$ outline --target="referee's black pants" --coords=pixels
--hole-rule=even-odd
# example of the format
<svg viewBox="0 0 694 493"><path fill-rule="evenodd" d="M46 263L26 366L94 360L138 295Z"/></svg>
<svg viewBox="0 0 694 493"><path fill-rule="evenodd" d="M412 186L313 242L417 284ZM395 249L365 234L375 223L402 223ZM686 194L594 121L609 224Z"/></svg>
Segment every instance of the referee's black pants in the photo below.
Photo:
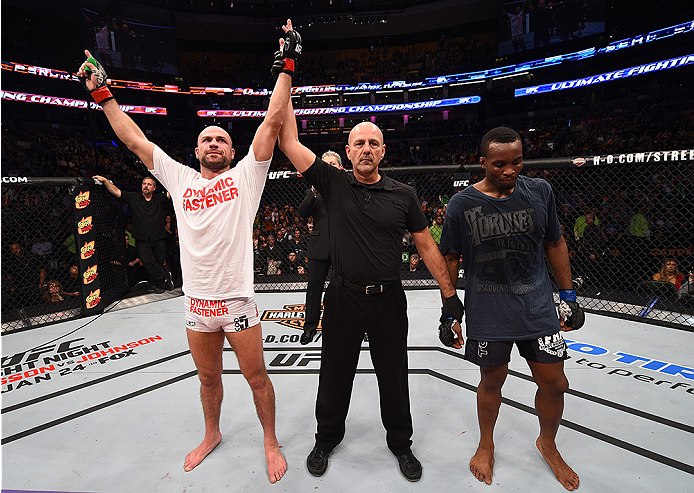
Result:
<svg viewBox="0 0 694 493"><path fill-rule="evenodd" d="M330 266L330 259L320 260L309 258L308 263L308 280L306 298L304 330L311 329L315 330L319 326L321 307L321 301L323 290Z"/></svg>
<svg viewBox="0 0 694 493"><path fill-rule="evenodd" d="M326 292L324 306L321 364L316 409L317 428L316 444L319 449L329 452L341 442L345 433L345 422L348 411L356 369L364 334L368 333L370 354L377 378L380 400L381 419L386 431L386 441L389 448L396 456L411 450L412 422L410 410L408 382L407 336L408 328L406 296L402 287L399 283L386 289L383 293L370 295L355 291L332 280Z"/></svg>

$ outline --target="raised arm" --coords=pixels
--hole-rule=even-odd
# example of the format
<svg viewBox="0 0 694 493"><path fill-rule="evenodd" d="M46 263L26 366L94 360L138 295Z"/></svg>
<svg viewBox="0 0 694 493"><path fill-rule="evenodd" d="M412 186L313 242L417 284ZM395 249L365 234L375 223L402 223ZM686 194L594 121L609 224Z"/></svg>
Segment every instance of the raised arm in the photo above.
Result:
<svg viewBox="0 0 694 493"><path fill-rule="evenodd" d="M291 20L287 19L287 23L283 28L285 36L280 42L280 50L275 54L276 58L271 71L276 80L275 86L271 96L266 116L257 131L253 141L253 150L257 161L265 161L272 157L276 141L286 115L286 107L290 99L292 80L297 59L302 51L302 45L301 36L293 30Z"/></svg>
<svg viewBox="0 0 694 493"><path fill-rule="evenodd" d="M297 170L301 173L305 172L313 163L317 156L309 149L299 142L298 137L298 131L292 103L290 99L286 107L286 115L281 129L279 135L279 144L280 148L289 159Z"/></svg>
<svg viewBox="0 0 694 493"><path fill-rule="evenodd" d="M100 175L94 175L93 178L98 181L102 183L111 194L118 198L121 198L121 190L106 178Z"/></svg>
<svg viewBox="0 0 694 493"><path fill-rule="evenodd" d="M85 50L86 60L82 65L77 73L84 86L97 103L101 105L112 128L120 140L135 154L139 157L148 169L154 169L153 158L154 144L147 139L142 131L128 115L122 111L106 84L107 76L106 72L99 62L92 57L89 51Z"/></svg>

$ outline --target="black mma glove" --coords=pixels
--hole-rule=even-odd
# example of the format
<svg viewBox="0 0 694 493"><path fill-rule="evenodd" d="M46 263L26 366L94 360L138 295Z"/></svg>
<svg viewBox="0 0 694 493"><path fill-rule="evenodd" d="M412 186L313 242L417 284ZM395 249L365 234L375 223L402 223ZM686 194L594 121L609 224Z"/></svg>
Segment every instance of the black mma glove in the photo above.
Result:
<svg viewBox="0 0 694 493"><path fill-rule="evenodd" d="M565 321L565 327L569 327L573 330L577 330L583 326L585 321L585 313L576 300L576 291L572 289L570 290L559 290L560 303L558 307L559 317Z"/></svg>
<svg viewBox="0 0 694 493"><path fill-rule="evenodd" d="M302 43L300 34L294 30L290 30L285 33L283 48L275 53L275 59L271 69L271 72L275 80L276 80L280 73L286 73L291 77L293 77L295 69L296 61L301 54L302 50Z"/></svg>
<svg viewBox="0 0 694 493"><path fill-rule="evenodd" d="M92 75L96 77L97 85L94 90L89 89L86 83L88 79L85 77L78 77L84 87L90 94L97 104L101 104L106 101L113 99L115 99L110 90L106 82L107 80L107 73L101 64L91 55L86 61L96 66L93 72L89 66L85 65L84 70Z"/></svg>
<svg viewBox="0 0 694 493"><path fill-rule="evenodd" d="M277 50L275 54L274 62L271 68L271 73L275 82L279 75L283 70L285 64L283 55L281 50Z"/></svg>
<svg viewBox="0 0 694 493"><path fill-rule="evenodd" d="M439 334L439 338L442 343L449 347L453 346L455 337L456 335L452 328L455 322L461 322L464 312L464 306L456 293L450 297L446 298L442 310L442 314L440 318Z"/></svg>

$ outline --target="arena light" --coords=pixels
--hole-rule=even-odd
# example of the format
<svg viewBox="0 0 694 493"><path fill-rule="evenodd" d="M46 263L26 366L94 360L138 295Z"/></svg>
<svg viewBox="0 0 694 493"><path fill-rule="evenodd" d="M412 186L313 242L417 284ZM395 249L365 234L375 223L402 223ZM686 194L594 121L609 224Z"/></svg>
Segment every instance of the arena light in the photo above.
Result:
<svg viewBox="0 0 694 493"><path fill-rule="evenodd" d="M90 102L44 95L22 93L11 91L0 91L0 99L10 101L16 101L37 104L41 104L82 109L91 109L102 110L101 106L94 102ZM127 113L137 114L166 115L167 113L166 108L134 105L120 105L120 109Z"/></svg>
<svg viewBox="0 0 694 493"><path fill-rule="evenodd" d="M577 61L604 54L675 36L694 32L694 19L686 22L614 42L600 49L590 48L575 52L488 70L430 77L418 82L407 83L403 81L393 81L385 83L362 83L354 85L310 86L292 87L292 94L298 94L309 92L341 92L350 93L395 88L403 89L481 80L519 72L559 65L565 62ZM187 94L209 94L242 96L267 96L272 92L268 89L199 87L192 87L188 91L176 85L167 85L159 86L149 83L112 79L108 81L113 87L160 92ZM2 69L13 72L47 77L56 79L78 81L76 75L68 72L26 64L2 61Z"/></svg>
<svg viewBox="0 0 694 493"><path fill-rule="evenodd" d="M514 93L515 97L519 97L557 91L561 90L578 88L621 79L679 67L694 65L694 54L679 57L646 64L576 79L562 81L546 84L515 89Z"/></svg>
<svg viewBox="0 0 694 493"><path fill-rule="evenodd" d="M471 96L438 100L404 103L382 104L320 108L309 108L295 109L294 114L298 117L324 116L335 115L352 115L407 111L428 110L470 104L475 104L481 101L481 96ZM204 118L210 117L217 118L264 118L267 112L263 110L198 110L197 115Z"/></svg>
<svg viewBox="0 0 694 493"><path fill-rule="evenodd" d="M529 72L525 71L523 72L519 72L511 74L501 76L492 78L492 82L493 81L501 80L511 78L518 76L525 76L529 74Z"/></svg>
<svg viewBox="0 0 694 493"><path fill-rule="evenodd" d="M611 52L662 39L668 38L675 35L682 34L694 31L694 20L677 25L668 27L655 31L650 32L645 35L639 35L610 43L605 47L598 50L599 54Z"/></svg>
<svg viewBox="0 0 694 493"><path fill-rule="evenodd" d="M425 79L425 84L447 83L468 81L478 79L484 79L524 71L559 65L565 62L577 61L615 51L636 46L645 43L665 39L675 35L679 35L694 32L694 19L683 23L629 38L613 42L603 48L597 49L593 47L576 52L544 58L515 65L511 65L482 71L464 73L433 77Z"/></svg>

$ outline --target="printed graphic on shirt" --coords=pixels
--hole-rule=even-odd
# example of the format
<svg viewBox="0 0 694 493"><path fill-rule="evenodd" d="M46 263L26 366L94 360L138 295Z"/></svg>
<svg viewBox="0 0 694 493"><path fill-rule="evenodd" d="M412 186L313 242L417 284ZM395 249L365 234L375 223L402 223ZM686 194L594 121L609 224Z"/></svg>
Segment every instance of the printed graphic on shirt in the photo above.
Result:
<svg viewBox="0 0 694 493"><path fill-rule="evenodd" d="M473 244L476 246L487 240L503 237L507 237L520 234L530 234L534 232L534 226L532 214L536 209L530 208L504 213L496 213L486 214L482 212L482 206L465 210L465 217L470 228Z"/></svg>
<svg viewBox="0 0 694 493"><path fill-rule="evenodd" d="M212 187L199 189L189 187L184 190L182 197L182 203L184 211L195 211L210 208L222 203L233 200L238 197L239 192L231 175L218 180Z"/></svg>
<svg viewBox="0 0 694 493"><path fill-rule="evenodd" d="M535 224L533 218L534 208L526 208L515 211L486 213L482 212L482 206L466 209L465 216L475 248L474 261L480 274L475 289L477 293L504 293L521 294L534 291L539 287L533 282L529 282L532 272L532 259L537 247L535 243L527 241L527 236L535 232Z"/></svg>

